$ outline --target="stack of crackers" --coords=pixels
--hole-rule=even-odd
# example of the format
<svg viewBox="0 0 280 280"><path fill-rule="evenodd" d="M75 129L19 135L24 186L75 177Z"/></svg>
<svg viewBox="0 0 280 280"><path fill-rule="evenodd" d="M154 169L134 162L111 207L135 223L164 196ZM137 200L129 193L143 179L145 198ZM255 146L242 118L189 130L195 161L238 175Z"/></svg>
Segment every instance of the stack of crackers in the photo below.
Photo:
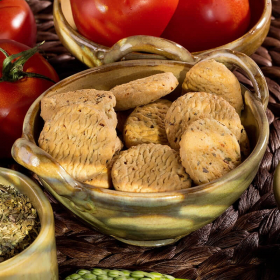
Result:
<svg viewBox="0 0 280 280"><path fill-rule="evenodd" d="M206 60L198 63L187 72L182 88L182 95L173 102L168 100L168 96L179 84L177 78L170 72L158 74L117 86L108 91L103 91L92 89L86 89L62 93L44 97L41 102L41 116L45 122L44 126L39 138L39 146L48 153L75 179L91 186L105 188L113 188L120 191L135 192L163 192L180 190L207 183L221 177L239 165L243 159L249 155L250 149L248 137L240 119L243 103L240 85L237 79L227 67L213 60Z"/></svg>

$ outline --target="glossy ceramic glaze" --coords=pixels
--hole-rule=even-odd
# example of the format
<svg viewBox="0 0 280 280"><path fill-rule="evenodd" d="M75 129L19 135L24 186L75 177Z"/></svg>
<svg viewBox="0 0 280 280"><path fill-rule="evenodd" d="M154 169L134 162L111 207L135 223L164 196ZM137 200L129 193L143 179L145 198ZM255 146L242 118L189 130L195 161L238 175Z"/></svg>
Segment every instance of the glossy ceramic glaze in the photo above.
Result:
<svg viewBox="0 0 280 280"><path fill-rule="evenodd" d="M189 63L161 60L140 60L119 62L89 69L62 80L47 91L32 104L24 120L23 138L18 139L13 146L12 155L16 161L37 174L45 188L73 213L102 233L112 236L124 242L141 246L159 246L171 243L212 221L226 210L247 188L256 174L267 145L269 128L265 112L268 96L268 90L264 77L256 64L250 58L243 54L226 50L204 55L200 60L213 58L230 66L238 65L246 72L253 82L256 92L254 96L243 88L245 107L242 117L242 121L249 135L253 150L251 154L241 165L218 180L201 186L175 192L157 193L132 193L98 188L80 183L69 176L59 164L49 155L37 146L37 140L43 124L40 114L40 101L43 96L77 89L92 88L103 90L108 90L116 85L157 73L171 71L179 80L179 87L169 96L172 101L181 94L181 85L187 72L195 62Z"/></svg>
<svg viewBox="0 0 280 280"><path fill-rule="evenodd" d="M69 0L54 0L53 9L54 23L57 35L64 46L78 59L89 67L93 67L117 61L125 57L126 60L130 59L149 58L164 58L181 61L190 62L192 58L189 56L189 52L181 46L175 43L158 37L144 36L134 36L122 39L110 48L97 44L87 39L77 32L73 23L73 19L71 15L71 9L69 9ZM241 52L250 55L254 53L264 40L268 32L270 26L271 12L272 9L271 0L254 0L249 4L256 5L255 1L262 1L261 5L257 5L264 7L259 19L246 34L236 40L224 45L218 47L214 49L193 53L196 56L200 54L215 50L225 49L229 49ZM61 4L63 2L63 11L66 13L67 21L62 11ZM136 52L142 52L151 53L144 55ZM253 6L252 10L255 11Z"/></svg>
<svg viewBox="0 0 280 280"><path fill-rule="evenodd" d="M279 209L280 211L280 162L275 170L274 176L273 179L273 188L275 199Z"/></svg>
<svg viewBox="0 0 280 280"><path fill-rule="evenodd" d="M41 225L41 229L39 234L32 244L20 253L12 258L0 263L0 279L3 280L19 280L17 279L26 280L53 280L58 279L58 269L56 251L55 234L53 212L50 203L38 185L26 176L18 172L8 169L0 168L0 183L4 185L12 185L20 192L28 196L32 204L38 212Z"/></svg>

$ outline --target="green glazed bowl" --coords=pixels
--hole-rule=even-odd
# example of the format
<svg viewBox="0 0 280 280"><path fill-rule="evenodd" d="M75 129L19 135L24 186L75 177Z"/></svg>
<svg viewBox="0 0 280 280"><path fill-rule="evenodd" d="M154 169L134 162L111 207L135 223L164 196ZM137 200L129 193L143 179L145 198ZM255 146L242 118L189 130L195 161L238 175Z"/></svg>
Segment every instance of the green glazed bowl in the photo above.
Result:
<svg viewBox="0 0 280 280"><path fill-rule="evenodd" d="M274 195L277 205L280 211L280 163L279 163L276 168L275 171L273 179L273 187Z"/></svg>
<svg viewBox="0 0 280 280"><path fill-rule="evenodd" d="M163 59L164 58L189 62L189 52L184 48L176 43L159 37L145 36L140 35L128 37L121 40L110 48L96 43L89 40L77 32L74 25L69 0L54 0L53 7L53 14L55 29L58 36L63 45L79 60L89 67L94 67L109 63L118 61L122 59L128 60L132 59L151 58ZM229 49L244 53L249 56L255 52L265 39L269 30L271 18L272 5L270 0L250 0L252 15L252 22L250 30L241 37L229 43L210 50L192 53L194 56L216 50ZM180 27L184 33L184 27ZM142 52L141 54L136 52Z"/></svg>
<svg viewBox="0 0 280 280"><path fill-rule="evenodd" d="M254 84L255 94L251 93L243 87L245 106L242 117L242 122L246 129L250 139L252 151L249 157L238 167L219 179L203 185L179 191L160 193L132 193L94 187L79 182L70 177L60 165L48 154L37 146L37 140L43 124L40 114L40 101L42 96L56 94L62 92L87 88L93 88L101 90L108 90L116 85L147 76L158 73L170 71L178 78L180 84L169 98L174 99L181 94L181 86L187 72L196 62L189 63L163 60L139 60L118 62L89 69L62 80L47 91L32 104L24 120L23 137L16 141L12 149L12 155L17 162L37 174L41 182L54 197L77 216L97 230L127 243L142 246L160 246L172 243L192 232L211 222L225 211L231 204L235 202L251 183L256 173L267 146L269 131L268 123L265 112L268 98L268 89L263 75L254 61L244 54L227 50L222 50L199 56L199 60L212 59L222 62L230 67L234 65L241 67L248 75Z"/></svg>
<svg viewBox="0 0 280 280"><path fill-rule="evenodd" d="M28 196L33 206L34 206L38 213L41 225L41 229L37 237L30 246L29 246L23 251L17 255L1 263L0 264L0 280L39 280L43 279L46 280L53 280L58 279L58 269L56 251L54 221L52 208L47 198L37 184L26 176L18 172L4 168L0 168L0 183L4 185L13 185L19 192Z"/></svg>

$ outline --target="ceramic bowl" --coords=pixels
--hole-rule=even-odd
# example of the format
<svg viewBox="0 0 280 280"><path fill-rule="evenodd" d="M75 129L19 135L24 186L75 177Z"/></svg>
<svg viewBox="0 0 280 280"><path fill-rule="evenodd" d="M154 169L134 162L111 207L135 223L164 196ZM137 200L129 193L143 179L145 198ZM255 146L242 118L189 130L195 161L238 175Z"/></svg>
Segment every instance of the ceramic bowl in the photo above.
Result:
<svg viewBox="0 0 280 280"><path fill-rule="evenodd" d="M17 255L1 263L0 264L0 279L3 280L42 280L40 279L53 280L58 279L58 269L56 251L54 221L52 208L47 198L37 184L26 176L18 172L4 168L0 168L0 183L4 185L13 185L19 192L28 196L32 204L38 213L41 225L41 229L36 239L23 251Z"/></svg>
<svg viewBox="0 0 280 280"><path fill-rule="evenodd" d="M235 202L249 185L257 172L258 167L266 149L269 132L269 127L265 113L268 97L268 89L263 75L254 61L246 55L228 50L214 52L200 56L200 60L209 59L214 59L227 65L236 65L240 67L248 74L254 85L255 93L251 93L243 87L245 106L242 117L242 121L248 133L252 147L252 151L249 157L239 166L218 180L196 187L179 191L160 193L132 193L94 187L90 187L71 178L59 164L48 154L38 147L37 140L43 124L40 114L40 101L43 96L56 94L62 92L87 88L93 88L101 90L108 90L117 85L139 78L162 72L172 72L178 79L180 83L177 89L170 96L171 101L181 94L181 86L187 71L197 62L190 63L162 60L139 60L118 62L89 69L62 80L48 90L32 104L24 120L23 137L16 141L12 149L12 155L17 162L37 174L41 182L54 197L77 216L97 230L127 243L142 246L160 246L172 243L184 236L211 222L225 211L231 204Z"/></svg>
<svg viewBox="0 0 280 280"><path fill-rule="evenodd" d="M109 63L118 61L123 58L127 59L152 58L163 58L182 61L189 62L189 52L181 46L173 42L158 37L144 36L134 36L122 39L110 48L95 43L87 39L77 32L74 25L69 4L69 0L54 0L53 7L53 15L56 32L63 45L79 60L89 67L94 67ZM271 12L272 9L271 0L250 0L252 15L251 29L241 37L227 44L218 47L214 49L193 53L195 56L202 53L220 49L229 49L245 53L249 56L255 52L262 43L267 35L270 26ZM138 53L136 52L144 52L149 54ZM60 5L63 4L63 9Z"/></svg>
<svg viewBox="0 0 280 280"><path fill-rule="evenodd" d="M278 207L280 210L280 163L279 163L275 170L273 180L273 186L274 196Z"/></svg>

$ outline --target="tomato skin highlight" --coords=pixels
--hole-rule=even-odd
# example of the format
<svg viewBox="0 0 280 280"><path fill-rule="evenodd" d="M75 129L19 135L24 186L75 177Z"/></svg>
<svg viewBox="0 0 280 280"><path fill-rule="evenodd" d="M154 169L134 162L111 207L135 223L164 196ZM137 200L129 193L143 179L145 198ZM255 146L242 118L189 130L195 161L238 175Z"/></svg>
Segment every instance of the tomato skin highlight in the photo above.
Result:
<svg viewBox="0 0 280 280"><path fill-rule="evenodd" d="M22 133L23 120L27 111L36 98L40 96L47 89L55 83L39 78L30 78L25 77L15 82L8 82L4 81L0 82L0 158L7 158L11 157L11 148L14 142L17 138L21 137ZM29 59L24 65L23 70L26 72L31 72L40 74L50 78L55 82L59 82L59 77L53 67L38 53L37 53ZM0 39L0 48L4 49L9 55L16 54L30 48L27 46L12 40L8 40ZM0 51L0 78L2 77L3 61L5 58L4 54Z"/></svg>
<svg viewBox="0 0 280 280"><path fill-rule="evenodd" d="M30 7L25 0L0 0L0 39L10 39L24 44L30 47L34 47L36 43L37 27L34 16Z"/></svg>
<svg viewBox="0 0 280 280"><path fill-rule="evenodd" d="M160 36L174 13L179 1L179 0L104 0L71 0L71 5L73 13L73 17L78 30L83 36L96 43L106 46L111 46L118 41L123 38L135 35L143 35Z"/></svg>
<svg viewBox="0 0 280 280"><path fill-rule="evenodd" d="M162 37L176 42L192 52L207 50L213 48L226 44L244 35L248 29L250 22L250 11L249 0L180 0L177 8L171 20L161 36Z"/></svg>

